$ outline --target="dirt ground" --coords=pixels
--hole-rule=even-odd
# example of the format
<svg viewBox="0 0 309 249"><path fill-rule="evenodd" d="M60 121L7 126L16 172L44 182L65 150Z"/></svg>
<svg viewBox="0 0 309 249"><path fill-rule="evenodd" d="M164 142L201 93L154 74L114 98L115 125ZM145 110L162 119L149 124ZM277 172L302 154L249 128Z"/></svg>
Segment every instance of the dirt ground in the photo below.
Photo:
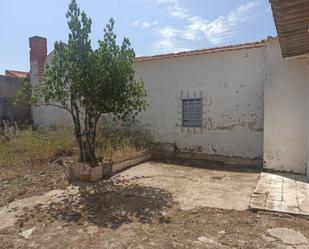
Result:
<svg viewBox="0 0 309 249"><path fill-rule="evenodd" d="M176 175L178 179L192 178L188 185L198 184L198 178L203 168L201 164L197 163L192 168L192 176L189 169L182 166L170 166L170 172L164 167L156 172L152 170L146 171L142 174L134 171L139 167L134 167L111 178L99 181L94 184L77 184L64 190L55 190L40 196L34 196L12 202L7 206L0 209L0 248L113 248L117 249L132 248L167 248L269 248L308 249L308 244L300 243L290 244L268 234L268 229L282 227L292 229L302 234L305 238L309 239L309 220L305 218L286 215L280 215L273 213L228 210L200 206L200 201L207 202L207 198L194 197L190 199L190 194L183 185L187 183L183 180L172 182L172 175ZM229 188L222 186L227 182L237 181L237 174L233 175L223 165L216 175L209 175L209 169L218 169L218 165L209 164L205 172L207 176L200 178L200 182L212 180L215 184L211 190L207 189L207 184L201 185L200 196L204 188L205 195L211 196L212 192ZM243 172L247 176L252 175L252 181L256 179L257 172L247 169L234 168L233 171ZM240 180L240 185L235 184L241 189L245 181ZM182 190L187 198L181 198ZM198 205L187 205L195 201ZM232 203L232 198L227 200Z"/></svg>
<svg viewBox="0 0 309 249"><path fill-rule="evenodd" d="M65 189L69 184L68 180L65 174L62 166L56 164L46 163L32 165L32 167L27 166L15 168L13 169L1 168L0 179L0 207L5 205L14 200L29 197L35 195L40 195L45 193L54 189Z"/></svg>
<svg viewBox="0 0 309 249"><path fill-rule="evenodd" d="M65 189L69 186L69 182L63 166L56 162L59 159L71 160L76 161L76 151L65 151L57 160L57 156L48 160L43 160L39 162L30 163L13 168L4 167L0 167L0 207L6 205L14 200L29 197L35 195L41 195L49 191L56 189ZM130 153L134 156L143 154L145 151L138 151ZM125 156L118 152L117 157L121 160Z"/></svg>

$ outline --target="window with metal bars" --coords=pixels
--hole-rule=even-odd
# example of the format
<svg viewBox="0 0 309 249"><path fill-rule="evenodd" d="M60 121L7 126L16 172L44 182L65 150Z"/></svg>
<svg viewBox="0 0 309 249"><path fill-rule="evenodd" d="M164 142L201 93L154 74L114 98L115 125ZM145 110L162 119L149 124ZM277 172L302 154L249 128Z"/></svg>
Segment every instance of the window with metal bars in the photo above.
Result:
<svg viewBox="0 0 309 249"><path fill-rule="evenodd" d="M202 98L193 98L189 99L182 99L182 126L185 127L202 127L203 119L203 103Z"/></svg>

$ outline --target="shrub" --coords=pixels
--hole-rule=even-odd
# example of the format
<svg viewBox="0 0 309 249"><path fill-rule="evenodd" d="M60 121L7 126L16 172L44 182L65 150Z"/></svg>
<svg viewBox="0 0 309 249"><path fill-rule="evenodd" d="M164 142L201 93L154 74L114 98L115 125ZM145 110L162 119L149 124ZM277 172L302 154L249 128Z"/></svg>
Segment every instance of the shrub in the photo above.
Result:
<svg viewBox="0 0 309 249"><path fill-rule="evenodd" d="M155 144L151 135L149 131L140 127L133 123L127 123L123 125L119 125L115 122L108 123L104 120L98 128L97 141L97 151L98 155L104 160L120 160L140 154L144 152L152 149Z"/></svg>

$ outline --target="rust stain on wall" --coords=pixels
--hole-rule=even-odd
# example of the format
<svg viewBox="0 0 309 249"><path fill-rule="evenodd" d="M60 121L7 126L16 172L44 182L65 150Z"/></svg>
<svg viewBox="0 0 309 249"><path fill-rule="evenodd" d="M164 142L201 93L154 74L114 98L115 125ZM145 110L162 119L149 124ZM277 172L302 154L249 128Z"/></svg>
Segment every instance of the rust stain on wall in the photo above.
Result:
<svg viewBox="0 0 309 249"><path fill-rule="evenodd" d="M207 130L232 130L236 127L239 127L248 128L252 131L263 131L263 128L256 119L255 119L251 121L242 121L238 119L237 121L232 121L232 123L231 124L231 119L230 117L226 117L230 120L222 123L226 123L228 124L220 125L216 125L211 118L208 118L207 121L208 127L207 125Z"/></svg>

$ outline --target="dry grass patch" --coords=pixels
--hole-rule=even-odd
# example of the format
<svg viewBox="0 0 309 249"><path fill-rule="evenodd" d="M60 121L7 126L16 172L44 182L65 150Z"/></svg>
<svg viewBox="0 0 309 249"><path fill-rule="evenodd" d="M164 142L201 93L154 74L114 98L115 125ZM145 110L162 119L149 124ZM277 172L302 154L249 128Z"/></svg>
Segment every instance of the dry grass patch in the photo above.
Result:
<svg viewBox="0 0 309 249"><path fill-rule="evenodd" d="M120 161L141 155L146 152L152 150L156 146L151 135L147 130L136 127L127 126L123 127L107 126L101 126L98 131L97 138L97 153L100 158L104 161Z"/></svg>
<svg viewBox="0 0 309 249"><path fill-rule="evenodd" d="M74 136L71 129L64 127L59 127L52 129L38 130L26 129L21 131L19 135L10 139L0 143L0 206L4 205L18 197L25 197L46 192L53 189L62 189L68 186L68 182L63 168L59 165L50 162L62 156L77 157L78 151ZM150 149L147 132L130 128L108 128L103 126L98 130L97 137L97 154L103 160L120 161L140 155Z"/></svg>
<svg viewBox="0 0 309 249"><path fill-rule="evenodd" d="M75 144L73 137L68 129L62 128L61 129L37 130L28 129L21 131L19 135L10 139L0 143L0 206L4 205L19 196L28 196L34 194L39 194L55 188L63 188L67 186L65 176L60 166L52 165L49 163L60 155L73 153L71 151Z"/></svg>
<svg viewBox="0 0 309 249"><path fill-rule="evenodd" d="M73 148L75 144L74 139L72 135L68 129L60 128L59 129L41 130L34 131L30 129L24 130L17 136L10 139L0 144L0 168L10 168L13 170L21 166L29 166L35 163L43 163L52 160L60 154Z"/></svg>

